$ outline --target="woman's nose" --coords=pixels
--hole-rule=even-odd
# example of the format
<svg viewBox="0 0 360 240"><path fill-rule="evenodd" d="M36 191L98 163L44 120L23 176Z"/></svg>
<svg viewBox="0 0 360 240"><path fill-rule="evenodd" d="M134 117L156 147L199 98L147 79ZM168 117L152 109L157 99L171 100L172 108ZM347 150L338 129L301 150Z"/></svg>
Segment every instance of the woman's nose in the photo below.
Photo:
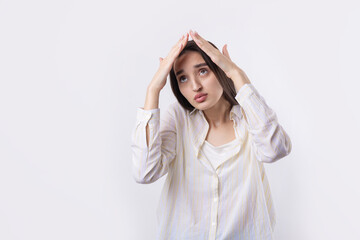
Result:
<svg viewBox="0 0 360 240"><path fill-rule="evenodd" d="M193 91L197 91L201 89L201 84L197 81L199 80L195 79L192 81L192 85Z"/></svg>

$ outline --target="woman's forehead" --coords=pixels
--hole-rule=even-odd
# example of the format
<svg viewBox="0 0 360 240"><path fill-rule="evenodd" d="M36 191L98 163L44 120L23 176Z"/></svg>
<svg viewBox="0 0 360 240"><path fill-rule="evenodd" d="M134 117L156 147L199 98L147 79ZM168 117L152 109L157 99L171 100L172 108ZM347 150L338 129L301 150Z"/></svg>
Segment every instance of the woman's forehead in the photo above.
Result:
<svg viewBox="0 0 360 240"><path fill-rule="evenodd" d="M185 67L191 67L194 65L205 62L200 53L193 51L189 51L178 57L174 62L174 70L177 71L178 69L182 69Z"/></svg>

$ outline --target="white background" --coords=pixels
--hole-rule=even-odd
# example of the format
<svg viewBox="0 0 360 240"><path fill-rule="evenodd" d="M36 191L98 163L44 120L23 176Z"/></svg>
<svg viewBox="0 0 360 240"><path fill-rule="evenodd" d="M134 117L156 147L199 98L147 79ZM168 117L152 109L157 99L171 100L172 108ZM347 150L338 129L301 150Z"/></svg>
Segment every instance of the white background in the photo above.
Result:
<svg viewBox="0 0 360 240"><path fill-rule="evenodd" d="M143 107L147 86L158 67L160 57L164 57L179 38L191 28L221 49L226 42L232 60L246 72L254 86L277 114L279 122L290 136L293 146L290 155L272 164L265 164L277 213L276 236L278 240L360 239L359 218L360 187L359 162L360 110L359 106L360 4L355 1L304 0L300 1L279 0L247 1L146 1L84 0L32 1L0 0L0 240L125 239L154 239L156 227L156 208L165 177L152 184L138 185L131 176L131 131L134 126L137 107ZM160 96L160 108L164 109L175 100L168 81Z"/></svg>

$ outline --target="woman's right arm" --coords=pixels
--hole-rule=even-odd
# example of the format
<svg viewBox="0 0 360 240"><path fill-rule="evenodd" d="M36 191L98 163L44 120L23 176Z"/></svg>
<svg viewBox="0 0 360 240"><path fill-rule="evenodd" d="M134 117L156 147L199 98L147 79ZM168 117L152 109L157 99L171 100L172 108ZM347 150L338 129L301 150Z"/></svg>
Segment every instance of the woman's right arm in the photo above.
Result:
<svg viewBox="0 0 360 240"><path fill-rule="evenodd" d="M149 86L147 90L145 103L143 109L146 110L156 109L158 108L160 91L155 88L154 89ZM147 124L146 131L146 140L148 146L149 136L149 127Z"/></svg>
<svg viewBox="0 0 360 240"><path fill-rule="evenodd" d="M176 153L176 126L174 116L172 109L167 110L160 122L159 95L166 83L167 77L175 60L187 42L188 40L188 33L175 44L169 53L164 59L160 58L160 65L158 70L154 76L147 89L144 108L138 108L136 124L132 134L132 144L133 176L136 182L141 183L152 183L167 173L170 163L175 159Z"/></svg>
<svg viewBox="0 0 360 240"><path fill-rule="evenodd" d="M173 106L175 105L171 105L164 114L160 120L160 108L145 110L139 107L137 110L136 124L132 134L132 143L131 147L132 151L132 174L136 182L139 183L146 184L154 182L160 178L168 172L170 164L172 163L176 156L176 129L175 112Z"/></svg>

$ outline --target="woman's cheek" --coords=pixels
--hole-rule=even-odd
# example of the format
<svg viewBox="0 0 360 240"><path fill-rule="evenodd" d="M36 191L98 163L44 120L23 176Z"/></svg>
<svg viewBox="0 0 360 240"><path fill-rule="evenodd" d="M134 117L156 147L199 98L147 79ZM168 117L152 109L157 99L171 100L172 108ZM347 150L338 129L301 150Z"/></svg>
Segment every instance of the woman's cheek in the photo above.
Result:
<svg viewBox="0 0 360 240"><path fill-rule="evenodd" d="M180 89L180 93L190 102L190 100L186 92L187 91L185 91L180 88L178 89Z"/></svg>

